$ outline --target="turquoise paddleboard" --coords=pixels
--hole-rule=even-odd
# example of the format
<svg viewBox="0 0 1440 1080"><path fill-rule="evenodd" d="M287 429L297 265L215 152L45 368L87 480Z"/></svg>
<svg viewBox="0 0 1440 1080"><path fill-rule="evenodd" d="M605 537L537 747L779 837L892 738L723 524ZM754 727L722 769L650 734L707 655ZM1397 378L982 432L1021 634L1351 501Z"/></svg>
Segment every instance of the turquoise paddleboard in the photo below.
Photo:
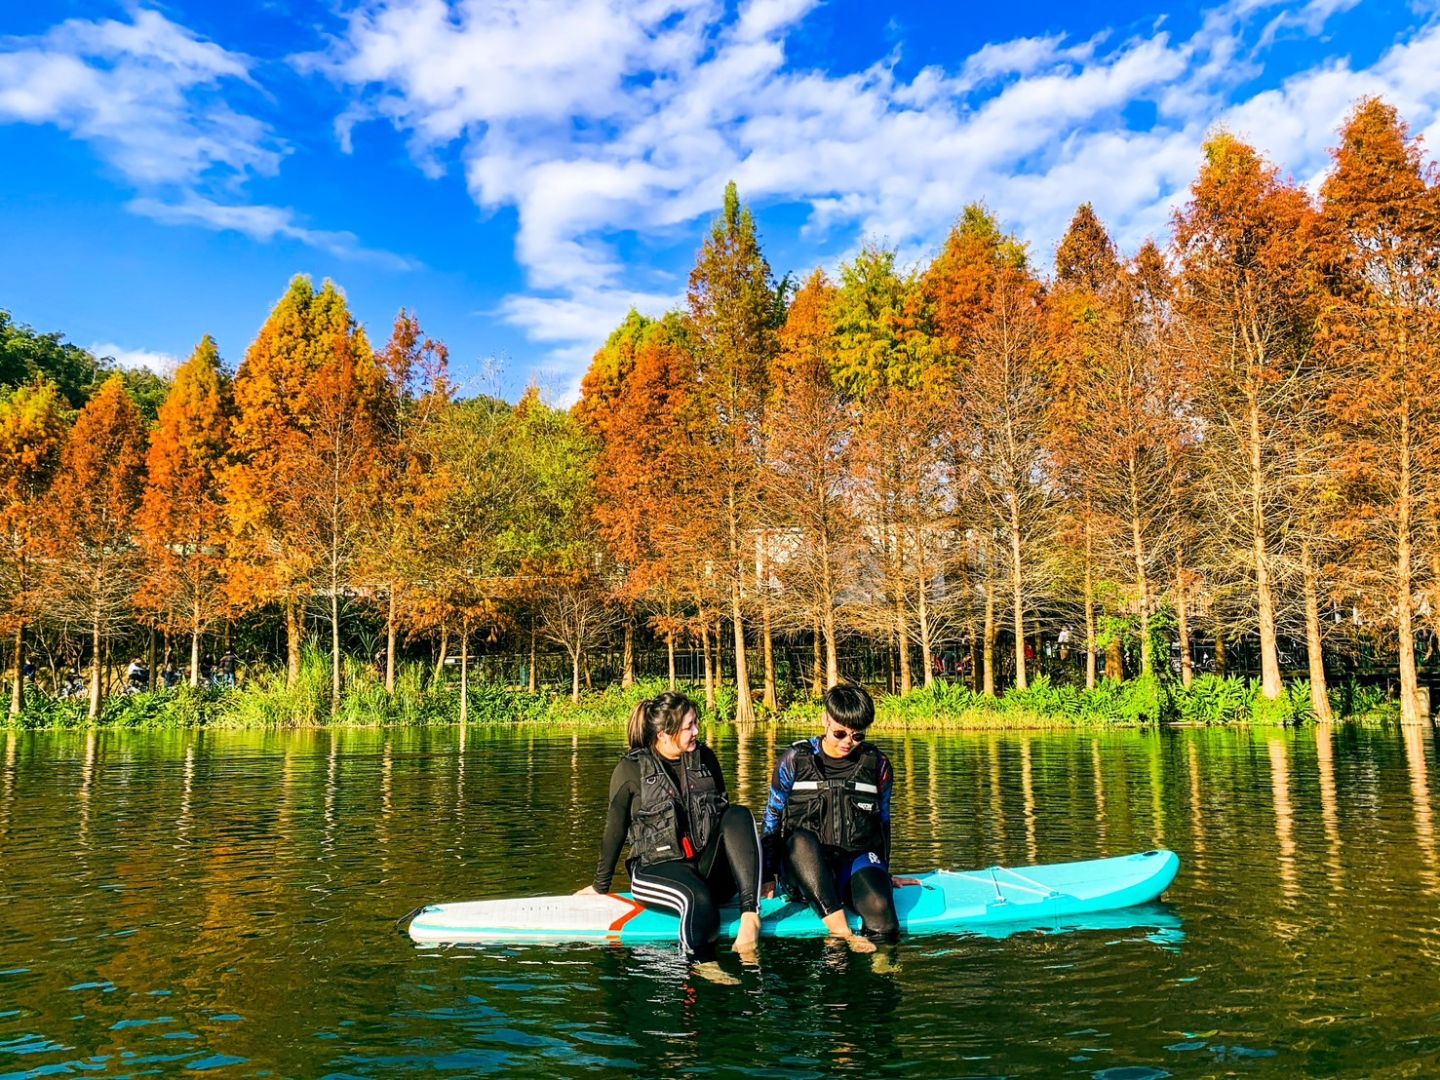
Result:
<svg viewBox="0 0 1440 1080"><path fill-rule="evenodd" d="M909 934L975 931L1012 924L1036 924L1144 904L1159 897L1179 873L1179 857L1169 850L1155 850L1121 857L1015 868L996 867L962 872L938 870L912 876L920 883L896 889L895 900L902 932ZM679 921L667 912L648 910L626 893L582 896L572 895L435 904L422 908L409 923L410 937L422 943L551 941L564 942L606 941L630 944L676 941ZM808 906L776 898L761 900L762 935L774 937L824 937L826 927ZM733 907L723 910L720 936L733 939L739 927L739 912ZM851 914L851 925L859 929L859 918Z"/></svg>

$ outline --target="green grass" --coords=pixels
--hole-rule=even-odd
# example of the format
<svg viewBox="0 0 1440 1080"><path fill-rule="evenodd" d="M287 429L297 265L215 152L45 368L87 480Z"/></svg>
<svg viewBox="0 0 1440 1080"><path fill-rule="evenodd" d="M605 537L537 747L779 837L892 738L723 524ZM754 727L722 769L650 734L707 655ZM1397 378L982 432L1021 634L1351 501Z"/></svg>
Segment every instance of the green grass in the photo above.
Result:
<svg viewBox="0 0 1440 1080"><path fill-rule="evenodd" d="M1290 683L1283 698L1273 702L1263 699L1257 681L1201 674L1188 689L1176 682L1147 677L1116 683L1103 681L1092 691L1039 677L1026 689L988 698L958 683L937 682L907 695L877 695L877 719L889 726L920 730L1133 727L1170 723L1221 725L1244 723L1297 725L1313 719L1308 682ZM329 655L307 648L295 686L286 686L285 671L259 671L235 688L181 688L109 697L95 726L115 729L360 727L444 725L458 723L460 708L458 677L453 672L437 686L431 682L428 664L404 664L391 695L367 664L347 659L343 673L344 691L336 708L331 709ZM645 680L629 688L611 686L571 701L568 694L540 693L476 682L469 687L469 722L478 725L534 724L558 729L621 729L637 702L668 689L665 680ZM8 724L25 729L88 728L85 700L51 698L31 687L24 712ZM1394 702L1376 689L1349 684L1330 689L1336 717L1386 721L1399 715ZM821 714L819 702L802 695L762 720L813 725ZM724 721L735 716L735 689L719 687L716 708L706 719ZM682 688L698 699L699 688Z"/></svg>

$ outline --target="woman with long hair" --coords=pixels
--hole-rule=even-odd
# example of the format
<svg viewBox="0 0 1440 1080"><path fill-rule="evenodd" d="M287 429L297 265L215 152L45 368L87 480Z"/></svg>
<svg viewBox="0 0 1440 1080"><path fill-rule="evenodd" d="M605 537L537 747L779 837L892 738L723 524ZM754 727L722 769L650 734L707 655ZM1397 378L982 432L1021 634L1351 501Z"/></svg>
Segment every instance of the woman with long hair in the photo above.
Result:
<svg viewBox="0 0 1440 1080"><path fill-rule="evenodd" d="M720 766L712 750L698 739L698 709L685 695L669 692L638 703L628 724L629 750L616 766L609 785L609 807L593 883L579 892L608 893L622 846L629 844L628 870L634 897L647 906L669 911L680 918L680 943L700 974L715 981L736 981L718 966L716 954L721 906L737 898L742 915L734 950L752 958L761 928L757 905L761 871L759 838L753 813L728 801Z"/></svg>

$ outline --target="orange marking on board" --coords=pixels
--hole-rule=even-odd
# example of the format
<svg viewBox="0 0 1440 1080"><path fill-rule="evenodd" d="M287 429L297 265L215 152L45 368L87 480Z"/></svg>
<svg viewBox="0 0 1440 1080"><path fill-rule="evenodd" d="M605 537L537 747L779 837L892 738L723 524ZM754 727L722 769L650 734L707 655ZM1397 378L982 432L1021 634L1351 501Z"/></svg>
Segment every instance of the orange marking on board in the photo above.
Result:
<svg viewBox="0 0 1440 1080"><path fill-rule="evenodd" d="M629 904L631 909L611 924L607 933L612 937L618 939L621 930L627 923L646 910L643 905L632 899L611 893L610 896L616 899Z"/></svg>

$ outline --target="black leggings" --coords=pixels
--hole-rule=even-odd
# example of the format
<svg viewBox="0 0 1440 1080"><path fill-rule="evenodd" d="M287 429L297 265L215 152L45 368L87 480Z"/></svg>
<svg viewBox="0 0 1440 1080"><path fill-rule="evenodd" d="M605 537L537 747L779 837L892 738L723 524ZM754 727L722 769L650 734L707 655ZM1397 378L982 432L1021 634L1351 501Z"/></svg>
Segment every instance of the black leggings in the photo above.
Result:
<svg viewBox="0 0 1440 1080"><path fill-rule="evenodd" d="M647 907L665 909L679 915L681 947L695 960L702 962L715 959L720 907L737 896L742 911L756 911L761 868L759 843L753 813L741 806L732 805L725 810L715 837L695 861L674 860L631 869L632 894Z"/></svg>
<svg viewBox="0 0 1440 1080"><path fill-rule="evenodd" d="M858 858L866 858L867 852L844 852L822 845L813 831L801 828L788 835L785 844L785 868L787 876L798 888L802 896L823 919L847 904L860 915L865 936L890 943L898 939L898 922L889 870L877 856L870 860L876 865L866 865L847 873ZM839 883L842 877L846 878L843 897Z"/></svg>

